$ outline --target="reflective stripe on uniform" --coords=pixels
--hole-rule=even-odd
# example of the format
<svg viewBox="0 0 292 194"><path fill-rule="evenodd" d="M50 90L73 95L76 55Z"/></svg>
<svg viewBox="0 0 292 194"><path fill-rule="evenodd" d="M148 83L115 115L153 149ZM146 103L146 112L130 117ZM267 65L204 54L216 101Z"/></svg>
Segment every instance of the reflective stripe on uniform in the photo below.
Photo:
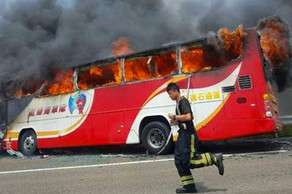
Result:
<svg viewBox="0 0 292 194"><path fill-rule="evenodd" d="M192 175L187 175L189 176L183 176L180 178L181 180L182 185L184 186L192 184L194 184L194 180Z"/></svg>
<svg viewBox="0 0 292 194"><path fill-rule="evenodd" d="M213 163L212 159L211 158L210 153L206 153L206 157L209 164L210 165L214 164Z"/></svg>
<svg viewBox="0 0 292 194"><path fill-rule="evenodd" d="M191 175L187 176L183 176L179 179L181 179L181 181L185 181L188 180L193 179L193 176Z"/></svg>
<svg viewBox="0 0 292 194"><path fill-rule="evenodd" d="M192 184L194 184L194 180L193 179L191 180L183 181L182 184L184 186Z"/></svg>
<svg viewBox="0 0 292 194"><path fill-rule="evenodd" d="M203 154L200 155L201 159L197 160L196 159L192 160L191 159L191 164L198 165L202 164L207 165L208 165L208 162L206 156Z"/></svg>
<svg viewBox="0 0 292 194"><path fill-rule="evenodd" d="M204 155L204 159L205 159L207 165L211 165L210 164L208 160L207 155L206 153L202 154Z"/></svg>

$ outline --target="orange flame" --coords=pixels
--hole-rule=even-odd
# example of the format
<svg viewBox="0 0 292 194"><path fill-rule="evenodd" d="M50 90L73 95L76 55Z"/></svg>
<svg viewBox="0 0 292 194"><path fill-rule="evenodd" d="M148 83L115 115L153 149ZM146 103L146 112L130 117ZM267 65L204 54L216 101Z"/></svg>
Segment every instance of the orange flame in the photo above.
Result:
<svg viewBox="0 0 292 194"><path fill-rule="evenodd" d="M174 52L168 52L166 53L162 53L164 54L157 55L153 57L153 63L155 66L156 67L155 71L155 77L162 77L168 75L177 71L178 71L176 61L177 61L176 57L176 53Z"/></svg>
<svg viewBox="0 0 292 194"><path fill-rule="evenodd" d="M73 70L71 69L67 70L65 70L56 72L55 76L52 82L49 84L48 89L48 93L52 95L54 95L68 93L73 91Z"/></svg>
<svg viewBox="0 0 292 194"><path fill-rule="evenodd" d="M219 29L217 33L220 40L222 41L226 56L224 57L228 57L227 61L228 60L236 58L242 53L243 39L244 34L244 30L242 25L239 26L239 27L235 29L236 30L232 32L227 29L228 28L223 28Z"/></svg>
<svg viewBox="0 0 292 194"><path fill-rule="evenodd" d="M16 98L20 98L25 95L22 89L17 89L15 95Z"/></svg>
<svg viewBox="0 0 292 194"><path fill-rule="evenodd" d="M174 52L168 52L164 53L160 53L159 55L157 55L146 57L142 57L131 59L126 59L125 62L125 77L126 81L133 81L149 79L153 78L162 77L170 74L177 71L176 58L176 53Z"/></svg>
<svg viewBox="0 0 292 194"><path fill-rule="evenodd" d="M80 71L78 77L78 88L82 90L84 90L98 86L108 85L111 84L115 83L117 84L121 82L121 70L117 62L112 64L108 64L101 66L97 66L99 65L95 64L92 65L86 69Z"/></svg>
<svg viewBox="0 0 292 194"><path fill-rule="evenodd" d="M182 64L183 64L182 71L186 73L191 72L196 72L200 70L205 66L206 66L204 60L204 56L203 49L201 48L189 48L191 49L186 49L182 50L181 54Z"/></svg>
<svg viewBox="0 0 292 194"><path fill-rule="evenodd" d="M219 38L220 44L216 42L205 45L203 47L185 48L182 49L181 53L182 65L183 63L182 71L185 73L191 73L200 71L209 70L213 67L225 65L227 62L240 56L242 52L243 42L243 37L244 35L243 30L243 26L239 26L234 32L230 31L226 28L219 29L217 34Z"/></svg>
<svg viewBox="0 0 292 194"><path fill-rule="evenodd" d="M260 21L258 25L258 29L260 33L260 40L261 48L263 49L264 55L268 61L270 61L274 67L279 67L282 63L288 59L290 54L289 37L289 30L288 25L283 22L279 17L269 17L265 19Z"/></svg>
<svg viewBox="0 0 292 194"><path fill-rule="evenodd" d="M133 51L130 47L130 45L128 39L124 37L121 37L119 38L115 41L112 43L112 54L115 56L125 55L133 53Z"/></svg>
<svg viewBox="0 0 292 194"><path fill-rule="evenodd" d="M125 77L126 81L142 80L165 76L178 71L176 51L165 51L167 52L160 53L153 56L149 56L125 59ZM92 64L88 67L79 69L78 76L78 88L82 90L110 84L117 84L121 82L122 76L119 59L117 61L111 64ZM215 55L210 53L204 46L199 48L182 48L181 53L181 57L183 65L183 72L187 73L191 72L195 72L223 64ZM233 59L240 55L242 50L243 29L242 25L233 32L231 32L227 29L223 28L218 31L218 35L223 44L223 49L228 55L229 59ZM73 69L57 71L53 79L49 84L47 88L47 92L52 95L62 94L72 92L74 88L73 79ZM121 37L112 44L112 53L116 56L133 53L133 49L130 47L128 39L124 37ZM17 96L23 96L23 91L17 91Z"/></svg>

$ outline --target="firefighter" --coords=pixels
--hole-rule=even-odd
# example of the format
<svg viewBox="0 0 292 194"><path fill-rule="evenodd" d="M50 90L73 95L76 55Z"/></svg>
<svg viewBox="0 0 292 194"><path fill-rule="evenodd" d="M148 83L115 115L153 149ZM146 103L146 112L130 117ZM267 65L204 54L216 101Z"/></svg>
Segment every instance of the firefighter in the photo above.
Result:
<svg viewBox="0 0 292 194"><path fill-rule="evenodd" d="M176 193L193 193L197 192L194 180L191 171L191 169L204 167L214 165L216 165L218 169L220 175L224 175L223 157L221 153L216 155L209 153L199 153L198 146L198 138L195 129L193 121L193 115L189 101L185 97L181 96L180 91L178 85L174 83L170 83L166 89L169 96L172 100L176 101L176 114L168 114L172 125L178 125L179 128L177 141L175 143L175 165L179 174L182 188L176 189Z"/></svg>

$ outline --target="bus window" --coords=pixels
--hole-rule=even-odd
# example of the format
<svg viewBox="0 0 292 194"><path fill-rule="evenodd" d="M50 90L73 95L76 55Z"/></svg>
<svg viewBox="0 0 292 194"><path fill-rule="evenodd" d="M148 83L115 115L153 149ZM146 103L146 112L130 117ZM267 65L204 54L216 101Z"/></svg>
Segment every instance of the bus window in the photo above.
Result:
<svg viewBox="0 0 292 194"><path fill-rule="evenodd" d="M140 57L138 58L130 59L126 59L125 62L125 80L128 81L135 81L148 79L152 78L151 71L151 70L149 67L148 61L152 59L148 57Z"/></svg>
<svg viewBox="0 0 292 194"><path fill-rule="evenodd" d="M200 71L209 70L211 69L211 66L205 63L204 58L204 52L203 48L195 47L192 47L188 48L182 48L181 51L182 68L182 72L185 73L192 73Z"/></svg>
<svg viewBox="0 0 292 194"><path fill-rule="evenodd" d="M178 71L178 68L176 62L176 52L172 51L173 52L169 52L159 53L156 55L141 57L139 57L131 59L126 59L125 62L125 77L126 81L132 81L145 80L155 78L163 77L169 75Z"/></svg>
<svg viewBox="0 0 292 194"><path fill-rule="evenodd" d="M178 72L178 66L176 62L176 52L174 51L170 52L167 52L156 55L152 57L152 61L155 67L155 75L158 77L162 77L170 75Z"/></svg>
<svg viewBox="0 0 292 194"><path fill-rule="evenodd" d="M44 90L44 95L56 95L68 93L73 92L74 89L73 84L73 73L74 73L73 69L69 69L67 70L59 70L54 72L53 74L53 78L48 84L45 91Z"/></svg>
<svg viewBox="0 0 292 194"><path fill-rule="evenodd" d="M84 90L100 86L102 86L114 84L119 84L121 81L121 69L119 63L115 63L111 64L101 65L94 64L88 67L83 67L79 69L78 74L78 80L77 84L79 89Z"/></svg>

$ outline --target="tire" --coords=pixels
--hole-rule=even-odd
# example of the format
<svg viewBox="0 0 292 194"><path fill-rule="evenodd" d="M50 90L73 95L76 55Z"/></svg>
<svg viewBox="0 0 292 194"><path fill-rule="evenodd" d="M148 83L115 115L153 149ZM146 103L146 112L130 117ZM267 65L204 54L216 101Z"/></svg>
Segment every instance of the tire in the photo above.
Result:
<svg viewBox="0 0 292 194"><path fill-rule="evenodd" d="M142 144L145 149L147 149L150 154L167 154L173 151L173 145L172 137L166 146L165 145L171 131L169 127L165 123L157 121L154 121L149 123L144 127L142 131L141 138ZM160 150L163 149L162 151Z"/></svg>
<svg viewBox="0 0 292 194"><path fill-rule="evenodd" d="M31 130L27 130L29 131L25 131L21 136L19 142L19 149L22 154L26 156L30 156L34 155L35 152L37 148L37 138L35 132Z"/></svg>

